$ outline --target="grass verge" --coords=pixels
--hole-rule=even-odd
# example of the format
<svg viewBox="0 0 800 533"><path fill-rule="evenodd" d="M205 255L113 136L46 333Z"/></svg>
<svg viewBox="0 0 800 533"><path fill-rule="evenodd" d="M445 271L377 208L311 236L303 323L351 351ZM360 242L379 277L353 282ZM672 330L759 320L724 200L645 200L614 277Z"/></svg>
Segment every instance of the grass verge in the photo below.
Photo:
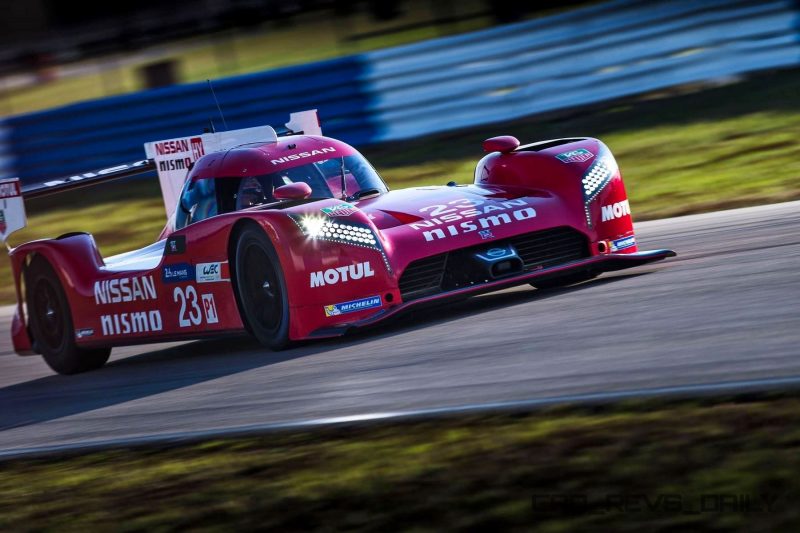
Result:
<svg viewBox="0 0 800 533"><path fill-rule="evenodd" d="M488 126L405 142L366 147L362 150L394 188L458 181L464 183L471 182L475 164L482 155L481 141L490 135L513 134L525 142L550 138L587 135L602 138L615 154L623 171L636 220L640 220L800 198L800 143L795 139L800 128L800 110L796 95L800 93L800 70L767 73L729 86L653 99L634 99L547 117L533 117L507 124ZM13 244L78 230L94 233L104 255L129 250L153 242L165 221L156 180L90 189L90 195L84 190L29 204L30 227L13 237ZM0 303L12 303L14 298L8 261L0 261Z"/></svg>
<svg viewBox="0 0 800 533"><path fill-rule="evenodd" d="M17 460L5 463L0 478L0 527L4 530L160 530L198 528L211 531L266 529L291 530L478 530L599 531L796 530L800 520L796 499L800 492L800 398L795 394L697 400L654 400L588 407L559 407L533 413L491 414L275 434L258 437L211 441L169 448L121 449L60 458ZM570 497L574 505L565 509L558 498Z"/></svg>

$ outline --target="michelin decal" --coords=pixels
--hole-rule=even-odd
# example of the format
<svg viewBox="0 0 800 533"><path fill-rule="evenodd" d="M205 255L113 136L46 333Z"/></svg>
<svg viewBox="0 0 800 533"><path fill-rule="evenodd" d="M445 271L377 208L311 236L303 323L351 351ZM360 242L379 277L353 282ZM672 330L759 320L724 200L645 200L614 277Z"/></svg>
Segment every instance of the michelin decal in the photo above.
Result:
<svg viewBox="0 0 800 533"><path fill-rule="evenodd" d="M324 312L327 317L338 316L344 314L356 312L382 306L382 301L381 296L377 295L369 297L331 305L324 306Z"/></svg>

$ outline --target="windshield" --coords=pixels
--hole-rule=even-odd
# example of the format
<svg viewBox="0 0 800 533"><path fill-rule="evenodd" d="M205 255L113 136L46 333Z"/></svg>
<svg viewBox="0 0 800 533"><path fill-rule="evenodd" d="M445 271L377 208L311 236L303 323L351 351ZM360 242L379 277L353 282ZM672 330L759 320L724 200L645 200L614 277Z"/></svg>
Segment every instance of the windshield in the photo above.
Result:
<svg viewBox="0 0 800 533"><path fill-rule="evenodd" d="M309 185L312 191L311 198L334 198L356 200L366 194L377 194L386 192L388 189L373 167L360 154L328 159L290 168L264 175L242 178L236 197L236 210L274 201L273 192L278 187L292 183L303 182ZM341 188L344 180L344 194Z"/></svg>

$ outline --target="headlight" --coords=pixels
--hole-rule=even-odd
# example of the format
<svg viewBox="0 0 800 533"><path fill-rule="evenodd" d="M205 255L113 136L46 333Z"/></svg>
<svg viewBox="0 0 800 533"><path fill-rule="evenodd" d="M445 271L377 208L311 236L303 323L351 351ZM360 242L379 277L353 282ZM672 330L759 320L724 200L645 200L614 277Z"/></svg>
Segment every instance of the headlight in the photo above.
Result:
<svg viewBox="0 0 800 533"><path fill-rule="evenodd" d="M340 217L334 218L312 214L301 215L289 214L290 218L295 222L307 239L317 241L327 241L374 250L380 253L387 271L391 274L393 270L381 242L369 224L354 222L342 222Z"/></svg>
<svg viewBox="0 0 800 533"><path fill-rule="evenodd" d="M362 225L350 223L345 223L325 217L312 215L304 215L299 220L298 224L302 229L304 234L310 238L322 240L328 240L348 244L352 244L372 248L378 248L378 242L377 238L371 229Z"/></svg>
<svg viewBox="0 0 800 533"><path fill-rule="evenodd" d="M584 175L582 179L584 210L588 226L592 228L592 221L589 207L592 202L618 172L618 166L615 159L608 149L602 148L598 154L597 158Z"/></svg>
<svg viewBox="0 0 800 533"><path fill-rule="evenodd" d="M604 187L616 173L618 169L615 159L610 154L602 157L598 157L594 163L588 170L582 180L584 199L586 203L590 202Z"/></svg>

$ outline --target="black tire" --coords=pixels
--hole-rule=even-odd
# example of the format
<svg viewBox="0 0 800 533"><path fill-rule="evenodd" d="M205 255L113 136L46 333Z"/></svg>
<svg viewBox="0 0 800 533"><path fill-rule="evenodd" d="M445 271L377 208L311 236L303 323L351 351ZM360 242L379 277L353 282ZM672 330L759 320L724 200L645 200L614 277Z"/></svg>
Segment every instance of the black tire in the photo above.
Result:
<svg viewBox="0 0 800 533"><path fill-rule="evenodd" d="M246 226L238 233L234 250L233 271L236 295L242 319L249 332L263 345L273 350L281 350L289 344L288 334L290 318L288 298L285 280L276 251L264 231L255 226Z"/></svg>
<svg viewBox="0 0 800 533"><path fill-rule="evenodd" d="M598 274L582 272L584 273L578 273L562 277L546 280L532 282L530 285L538 289L550 289L563 287L587 281L596 278Z"/></svg>
<svg viewBox="0 0 800 533"><path fill-rule="evenodd" d="M30 329L33 337L34 347L41 354L50 368L60 374L73 374L101 368L110 356L111 348L87 349L78 347L75 342L73 323L67 299L58 277L46 259L37 256L26 269L26 297Z"/></svg>

